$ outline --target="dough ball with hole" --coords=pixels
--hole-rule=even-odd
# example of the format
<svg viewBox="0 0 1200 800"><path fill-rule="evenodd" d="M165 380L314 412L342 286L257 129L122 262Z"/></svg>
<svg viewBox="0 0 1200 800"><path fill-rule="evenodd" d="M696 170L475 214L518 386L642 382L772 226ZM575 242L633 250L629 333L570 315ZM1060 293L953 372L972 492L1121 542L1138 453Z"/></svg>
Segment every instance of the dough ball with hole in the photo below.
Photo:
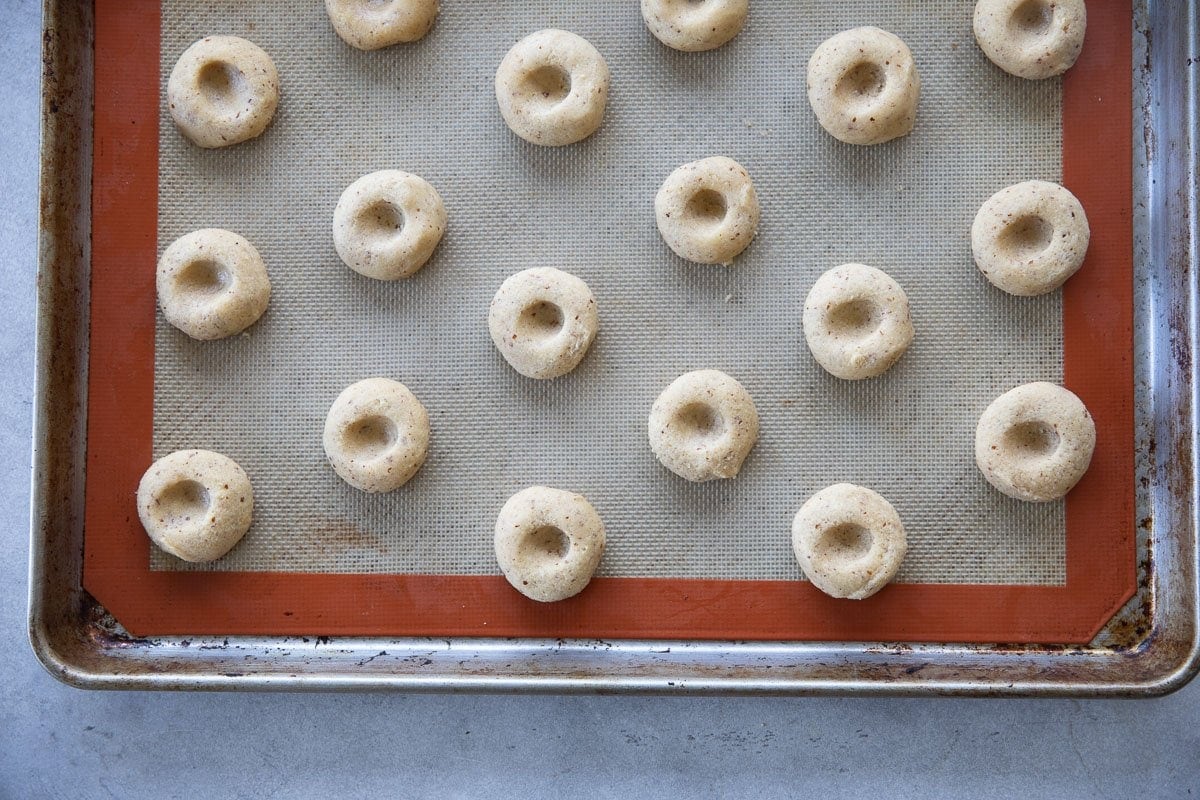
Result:
<svg viewBox="0 0 1200 800"><path fill-rule="evenodd" d="M520 374L534 379L549 379L569 373L580 363L598 332L599 320L596 301L589 287L583 280L555 268L539 267L525 270L509 277L500 286L489 307L488 324L492 341L506 361Z"/></svg>
<svg viewBox="0 0 1200 800"><path fill-rule="evenodd" d="M1018 77L1029 79L1045 79L1063 73L1075 63L1082 50L1086 28L1086 8L1084 0L978 0L973 17L974 34L979 46L991 61L1006 72Z"/></svg>
<svg viewBox="0 0 1200 800"><path fill-rule="evenodd" d="M430 437L429 419L425 407L406 386L393 380L377 377L363 380L349 386L335 400L327 415L323 437L325 452L334 471L351 486L369 493L388 492L403 486L416 474L426 459Z"/></svg>
<svg viewBox="0 0 1200 800"><path fill-rule="evenodd" d="M194 43L180 56L170 75L167 86L167 98L169 111L179 130L194 143L204 148L216 148L236 144L259 136L271 122L279 102L280 87L278 73L269 55L252 42L235 36L208 36Z"/></svg>
<svg viewBox="0 0 1200 800"><path fill-rule="evenodd" d="M156 292L164 318L171 324L193 338L203 340L219 339L242 332L258 320L267 308L271 293L271 286L264 261L254 246L239 234L219 229L203 229L185 235L169 245L160 258L156 273Z"/></svg>
<svg viewBox="0 0 1200 800"><path fill-rule="evenodd" d="M497 560L507 581L526 597L541 602L554 602L574 596L588 585L601 559L606 543L605 527L599 515L586 498L579 494L543 486L534 486L514 494L504 505L496 520L494 543Z"/></svg>
<svg viewBox="0 0 1200 800"><path fill-rule="evenodd" d="M875 27L862 27L841 32L824 41L809 58L807 87L810 104L821 126L838 140L855 145L879 144L908 134L914 127L920 91L920 78L912 55L906 43L893 34Z"/></svg>
<svg viewBox="0 0 1200 800"><path fill-rule="evenodd" d="M335 208L333 222L333 236L336 251L343 262L354 271L367 277L383 280L395 280L411 276L425 265L444 235L447 223L447 213L441 197L431 184L419 176L404 171L388 169L371 173L360 178L344 190Z"/></svg>
<svg viewBox="0 0 1200 800"><path fill-rule="evenodd" d="M369 0L325 0L326 9L333 28L339 37L348 44L360 50L374 50L402 43L412 43L422 38L431 30L439 10L437 0L385 0L381 2Z"/></svg>
<svg viewBox="0 0 1200 800"><path fill-rule="evenodd" d="M807 579L823 592L833 597L857 600L872 596L892 580L899 569L907 551L906 533L899 515L886 499L871 489L846 483L831 485L815 494L800 508L793 521L792 542L796 558Z"/></svg>
<svg viewBox="0 0 1200 800"><path fill-rule="evenodd" d="M1035 382L1016 387L997 398L983 413L978 423L975 444L976 462L987 481L1004 494L1024 501L1047 502L1063 498L1087 472L1095 447L1096 435L1094 422L1084 403L1073 393L1061 386L1046 382Z"/></svg>
<svg viewBox="0 0 1200 800"><path fill-rule="evenodd" d="M222 557L244 537L252 522L254 498L249 476L235 461L221 454L205 450L192 449L174 452L158 460L144 473L137 491L138 515L152 542L165 551L188 562L208 562Z"/></svg>
<svg viewBox="0 0 1200 800"><path fill-rule="evenodd" d="M759 415L749 392L734 378L718 370L707 369L686 373L675 380L656 399L649 414L648 429L651 449L663 466L681 477L694 482L736 477L757 440L759 432Z"/></svg>
<svg viewBox="0 0 1200 800"><path fill-rule="evenodd" d="M1083 206L1070 191L1056 183L1034 180L1009 186L992 195L981 207L974 220L971 231L972 252L978 268L990 282L1005 292L1020 296L1040 295L1057 289L1082 266L1090 240L1090 228Z"/></svg>
<svg viewBox="0 0 1200 800"><path fill-rule="evenodd" d="M810 350L818 363L836 377L848 380L859 380L879 376L892 367L907 350L914 336L907 295L897 282L881 270L865 265L852 263L833 268L819 278L808 294L803 311L803 330Z"/></svg>
<svg viewBox="0 0 1200 800"><path fill-rule="evenodd" d="M592 135L601 126L607 102L610 80L609 68L603 56L585 39L568 31L548 29L531 34L515 44L502 60L495 77L495 91L501 115L510 129L523 139L537 145L561 146L578 142Z"/></svg>
<svg viewBox="0 0 1200 800"><path fill-rule="evenodd" d="M741 30L747 18L750 0L704 0L700 3L693 0L641 0L642 16L649 30L660 42L674 49L691 52L711 50L721 46L734 38Z"/></svg>
<svg viewBox="0 0 1200 800"><path fill-rule="evenodd" d="M757 233L760 216L759 201L749 174L741 164L727 157L710 157L680 166L667 177L655 197L655 215L658 228L666 244L680 257L696 263L729 265L746 248Z"/></svg>

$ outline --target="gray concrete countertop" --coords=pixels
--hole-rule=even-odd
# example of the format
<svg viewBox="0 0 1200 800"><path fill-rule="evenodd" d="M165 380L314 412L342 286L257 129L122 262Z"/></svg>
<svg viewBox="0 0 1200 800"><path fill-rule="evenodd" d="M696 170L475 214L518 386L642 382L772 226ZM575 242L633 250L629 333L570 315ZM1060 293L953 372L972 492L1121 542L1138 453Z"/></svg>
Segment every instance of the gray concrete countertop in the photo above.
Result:
<svg viewBox="0 0 1200 800"><path fill-rule="evenodd" d="M0 0L0 181L0 356L6 372L0 400L0 553L0 798L82 798L478 796L708 797L1046 797L1177 798L1200 793L1200 681L1164 699L1144 701L1079 701L477 697L377 695L87 693L58 684L34 660L25 632L35 267L40 16L37 0Z"/></svg>

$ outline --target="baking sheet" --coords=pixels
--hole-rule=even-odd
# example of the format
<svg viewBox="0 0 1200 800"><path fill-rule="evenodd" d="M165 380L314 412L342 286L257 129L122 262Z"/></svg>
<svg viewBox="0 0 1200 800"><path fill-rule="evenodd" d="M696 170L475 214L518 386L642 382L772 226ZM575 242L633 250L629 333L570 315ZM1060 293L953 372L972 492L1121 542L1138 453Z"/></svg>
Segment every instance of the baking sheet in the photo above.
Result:
<svg viewBox="0 0 1200 800"><path fill-rule="evenodd" d="M657 44L629 4L501 3L484 16L467 4L446 4L431 35L414 45L361 54L336 39L318 3L193 3L163 2L162 81L185 46L204 34L231 33L252 39L270 52L280 71L284 94L275 123L260 140L223 151L203 151L184 142L163 110L160 138L159 247L198 227L228 227L250 238L265 256L274 286L271 308L247 335L216 343L192 342L160 320L156 340L154 453L201 446L227 453L249 470L256 488L256 525L234 552L212 565L186 565L154 549L152 568L248 571L494 574L491 531L498 508L511 493L535 482L581 491L597 506L610 532L601 575L757 579L801 578L788 542L791 515L811 493L835 481L863 483L887 495L904 518L911 546L899 579L908 582L1062 584L1065 578L1064 505L1032 505L1004 498L987 486L972 463L974 420L992 398L1019 382L1062 379L1061 297L1012 298L990 287L972 265L967 234L976 208L993 190L1022 179L1061 177L1061 84L1013 79L988 64L970 39L970 2L925 3L920 15L883 1L811 10L757 3L744 33L718 52L683 55ZM924 83L917 129L903 140L872 148L843 146L818 129L803 85L807 56L828 34L866 22L894 31L912 47ZM564 27L588 38L607 58L614 78L605 125L590 140L561 150L522 143L500 121L492 88L493 69L514 41L542 27ZM875 381L845 383L824 374L806 352L799 320L803 298L820 272L850 260L884 268L904 286L911 300L917 340L895 369ZM411 280L388 284L361 278L338 262L328 229L340 190L361 174L394 167L422 174L440 190L450 214L449 233L431 262ZM646 442L646 415L656 394L681 372L706 366L727 370L750 388L762 417L762 437L738 480L692 486L659 467ZM406 382L430 410L434 437L428 462L408 487L384 497L362 495L341 483L325 465L319 437L326 409L343 386L373 374ZM504 276L533 265L554 265L586 279L599 299L602 333L578 371L549 384L524 380L503 362L486 333L486 305ZM654 228L651 199L662 180L677 164L717 153L734 157L750 170L764 208L759 236L732 268L691 265L671 255Z"/></svg>

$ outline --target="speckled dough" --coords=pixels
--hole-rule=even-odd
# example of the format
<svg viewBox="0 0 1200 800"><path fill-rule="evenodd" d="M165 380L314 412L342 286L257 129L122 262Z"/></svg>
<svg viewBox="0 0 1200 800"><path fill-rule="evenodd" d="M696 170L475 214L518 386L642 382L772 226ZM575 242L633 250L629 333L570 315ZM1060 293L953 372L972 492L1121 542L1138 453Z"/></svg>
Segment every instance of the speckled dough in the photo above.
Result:
<svg viewBox="0 0 1200 800"><path fill-rule="evenodd" d="M218 229L203 229L185 235L171 244L160 257L156 274L156 287L159 304L167 321L193 338L204 340L217 339L240 333L259 319L269 304L271 286L263 259L251 243L236 233Z"/></svg>
<svg viewBox="0 0 1200 800"><path fill-rule="evenodd" d="M650 445L657 458L665 467L681 477L696 482L735 477L757 440L759 432L759 416L750 394L738 381L723 372L709 369L685 373L669 385L654 402L649 417L648 428Z"/></svg>
<svg viewBox="0 0 1200 800"><path fill-rule="evenodd" d="M215 148L236 144L259 136L271 122L279 101L279 77L273 62L266 52L252 42L233 36L210 36L195 42L180 56L168 80L167 97L170 113L181 132L194 143L204 148Z"/></svg>
<svg viewBox="0 0 1200 800"><path fill-rule="evenodd" d="M749 7L749 0L704 0L700 3L693 0L641 0L642 15L649 30L662 43L676 50L695 52L715 49L733 39L741 30L746 20Z"/></svg>
<svg viewBox="0 0 1200 800"><path fill-rule="evenodd" d="M597 334L599 323L596 301L588 285L582 280L559 269L540 267L528 269L510 276L501 285L490 305L488 323L492 340L506 361L519 373L530 378L543 379L558 377L571 371L579 364Z"/></svg>
<svg viewBox="0 0 1200 800"><path fill-rule="evenodd" d="M533 33L515 44L502 60L495 77L495 89L501 115L511 130L523 139L537 145L564 146L585 139L597 130L603 119L609 91L610 73L606 61L590 43L576 34L562 30L548 29Z"/></svg>
<svg viewBox="0 0 1200 800"><path fill-rule="evenodd" d="M324 428L323 441L328 460L337 474L350 485L363 491L374 493L392 491L402 486L412 478L425 462L430 438L429 418L425 408L411 391L401 383L385 378L369 378L348 386L334 402L328 413Z"/></svg>
<svg viewBox="0 0 1200 800"><path fill-rule="evenodd" d="M814 494L801 508L793 520L792 539L795 555L806 577L820 590L833 597L857 600L872 596L885 586L896 574L907 552L906 533L898 513L886 499L871 489L845 483L830 486Z"/></svg>
<svg viewBox="0 0 1200 800"><path fill-rule="evenodd" d="M432 27L439 11L438 0L325 0L326 9L334 30L341 39L353 47L363 50L373 50L401 43L414 42L424 37Z"/></svg>
<svg viewBox="0 0 1200 800"><path fill-rule="evenodd" d="M874 27L862 27L841 32L823 42L809 58L807 84L809 101L821 126L839 141L859 145L879 144L908 134L914 126L920 91L920 80L912 54L906 44L898 36Z"/></svg>
<svg viewBox="0 0 1200 800"><path fill-rule="evenodd" d="M1083 402L1073 393L1063 387L1045 382L1036 382L1019 386L1000 396L982 414L977 427L975 445L976 461L985 478L1002 493L1021 500L1043 502L1056 500L1066 495L1086 473L1094 451L1096 438L1094 422Z"/></svg>
<svg viewBox="0 0 1200 800"><path fill-rule="evenodd" d="M242 539L252 523L254 499L249 476L235 461L221 454L204 450L181 450L159 459L142 475L137 494L138 513L143 526L154 543L170 554L189 562L208 562L222 557Z"/></svg>
<svg viewBox="0 0 1200 800"><path fill-rule="evenodd" d="M816 361L831 374L847 380L858 380L878 376L890 368L908 348L914 335L906 293L897 282L881 270L865 265L851 263L832 268L819 278L808 294L803 311L803 328L807 343Z"/></svg>
<svg viewBox="0 0 1200 800"><path fill-rule="evenodd" d="M603 522L591 504L582 495L543 486L534 486L516 493L504 505L497 518L494 541L497 560L505 577L511 585L527 597L540 602L554 602L574 596L587 586L602 556L606 540Z"/></svg>
<svg viewBox="0 0 1200 800"><path fill-rule="evenodd" d="M342 193L334 211L333 234L335 248L342 261L353 270L367 277L383 280L394 280L411 276L424 266L443 237L447 223L447 215L442 199L434 187L421 177L399 170L382 170L360 177Z"/></svg>
<svg viewBox="0 0 1200 800"><path fill-rule="evenodd" d="M1083 207L1071 192L1060 185L1043 181L1028 181L1001 189L984 203L975 217L971 232L972 251L978 268L995 286L1013 295L1028 296L1043 294L1058 288L1079 269L1085 258L1090 239L1090 228Z"/></svg>
<svg viewBox="0 0 1200 800"><path fill-rule="evenodd" d="M680 166L667 177L655 197L655 212L658 229L667 245L680 257L696 263L729 265L750 243L756 234L760 217L760 207L753 184L746 169L732 159L725 157L710 157Z"/></svg>
<svg viewBox="0 0 1200 800"><path fill-rule="evenodd" d="M1086 9L1084 0L979 0L974 10L973 25L975 37L980 47L992 62L1010 74L1027 79L1043 79L1061 74L1074 64L1082 49L1086 27Z"/></svg>

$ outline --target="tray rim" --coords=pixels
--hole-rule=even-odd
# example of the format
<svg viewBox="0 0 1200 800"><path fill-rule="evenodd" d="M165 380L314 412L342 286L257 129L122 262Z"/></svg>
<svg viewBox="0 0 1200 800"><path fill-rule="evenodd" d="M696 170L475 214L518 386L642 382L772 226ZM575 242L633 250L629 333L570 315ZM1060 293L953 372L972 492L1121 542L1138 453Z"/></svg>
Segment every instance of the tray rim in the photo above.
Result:
<svg viewBox="0 0 1200 800"><path fill-rule="evenodd" d="M1146 407L1138 423L1139 477L1147 488L1139 496L1139 517L1150 522L1137 595L1094 644L1085 647L793 643L424 639L260 637L138 639L130 636L80 587L84 421L86 417L87 292L90 182L91 4L45 0L37 363L30 575L30 638L38 658L57 678L85 688L238 689L389 689L446 691L926 694L1161 694L1180 687L1200 669L1197 608L1195 438L1196 214L1187 202L1195 187L1196 77L1183 67L1189 33L1197 29L1196 8L1180 26L1170 3L1148 0L1135 6L1135 29L1145 32L1144 61L1135 68L1135 131L1135 217L1144 235L1135 239L1135 256L1148 275L1136 310L1155 312L1135 335L1135 361L1147 360L1148 374L1138 367L1136 393Z"/></svg>

